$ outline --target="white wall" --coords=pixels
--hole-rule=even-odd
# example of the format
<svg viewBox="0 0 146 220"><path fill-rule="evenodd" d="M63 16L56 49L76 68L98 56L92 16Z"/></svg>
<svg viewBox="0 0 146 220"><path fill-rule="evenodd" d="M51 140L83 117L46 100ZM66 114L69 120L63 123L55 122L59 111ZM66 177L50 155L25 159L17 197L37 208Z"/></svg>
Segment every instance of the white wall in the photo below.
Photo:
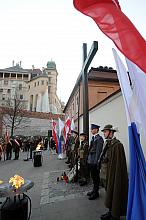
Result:
<svg viewBox="0 0 146 220"><path fill-rule="evenodd" d="M128 164L129 164L129 153L128 134L128 130L126 117L123 100L121 93L119 93L117 94L106 101L89 112L89 126L92 122L101 126L101 130L106 124L111 124L115 127L118 127L119 132L116 132L115 135L123 144L125 149L126 156ZM142 136L142 141L141 141L145 155L146 155L146 142L144 138ZM84 130L83 129L83 117L81 117L80 120L80 131ZM103 136L102 132L99 133Z"/></svg>

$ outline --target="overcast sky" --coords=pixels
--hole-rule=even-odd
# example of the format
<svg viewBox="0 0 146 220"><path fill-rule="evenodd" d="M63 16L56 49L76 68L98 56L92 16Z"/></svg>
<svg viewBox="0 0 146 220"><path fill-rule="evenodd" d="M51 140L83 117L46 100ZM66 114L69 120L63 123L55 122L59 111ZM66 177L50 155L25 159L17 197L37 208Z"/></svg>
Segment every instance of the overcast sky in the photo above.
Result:
<svg viewBox="0 0 146 220"><path fill-rule="evenodd" d="M95 39L99 42L99 49L93 61L91 66L96 67L102 65L115 67L114 61L111 48L114 46L108 38L104 36L91 19L75 10L73 6L73 0L0 0L0 31L1 29L0 38L0 68L6 68L12 66L12 59L16 62L22 61L22 68L29 68L33 65L38 68L46 67L47 61L52 59L56 62L58 73L58 95L65 103L68 99L82 66L82 45L84 42L88 44L88 51ZM129 17L146 40L146 0L119 0L120 4L124 13Z"/></svg>

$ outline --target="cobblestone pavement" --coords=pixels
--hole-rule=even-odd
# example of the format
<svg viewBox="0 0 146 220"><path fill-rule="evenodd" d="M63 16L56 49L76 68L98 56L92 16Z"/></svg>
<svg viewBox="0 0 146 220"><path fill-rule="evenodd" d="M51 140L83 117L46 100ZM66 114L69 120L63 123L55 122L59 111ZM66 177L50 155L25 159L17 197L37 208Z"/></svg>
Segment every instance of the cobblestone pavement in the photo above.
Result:
<svg viewBox="0 0 146 220"><path fill-rule="evenodd" d="M68 172L67 165L65 164L65 160L58 160L56 155L51 154L46 150L43 154L43 165L40 167L34 167L32 161L23 161L26 157L26 153L21 151L20 160L2 161L0 163L0 177L4 182L8 182L10 177L16 174L20 175L25 178L32 180L34 183L34 187L26 193L31 197L32 203L32 209L31 220L61 220L74 220L78 219L83 220L100 220L100 216L105 210L103 203L104 196L104 192L102 189L101 191L99 199L93 201L89 201L86 195L87 191L91 189L92 185L81 187L76 183L66 183L62 181L57 182L57 177L61 176L62 172Z"/></svg>
<svg viewBox="0 0 146 220"><path fill-rule="evenodd" d="M88 191L90 191L92 187L91 184L89 185L84 186L80 187L81 186L77 183L66 183L65 181L61 180L58 182L57 181L57 177L60 177L62 173L63 172L64 172L68 173L68 169L64 169L66 170L53 171L49 172L45 172L44 175L42 188L41 195L41 199L40 203L41 205L48 204L53 202L57 202L71 199L75 199L75 198L84 196L86 195Z"/></svg>

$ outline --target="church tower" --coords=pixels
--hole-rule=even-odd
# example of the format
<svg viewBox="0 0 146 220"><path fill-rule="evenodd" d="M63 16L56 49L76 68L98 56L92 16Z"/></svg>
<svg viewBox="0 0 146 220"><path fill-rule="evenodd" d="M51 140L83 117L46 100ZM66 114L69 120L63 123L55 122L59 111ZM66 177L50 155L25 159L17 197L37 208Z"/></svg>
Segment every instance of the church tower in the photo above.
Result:
<svg viewBox="0 0 146 220"><path fill-rule="evenodd" d="M61 111L61 103L57 95L57 79L58 73L56 67L56 65L54 61L48 61L47 64L47 68L45 68L45 72L48 76L48 94L50 110L53 113L60 113Z"/></svg>

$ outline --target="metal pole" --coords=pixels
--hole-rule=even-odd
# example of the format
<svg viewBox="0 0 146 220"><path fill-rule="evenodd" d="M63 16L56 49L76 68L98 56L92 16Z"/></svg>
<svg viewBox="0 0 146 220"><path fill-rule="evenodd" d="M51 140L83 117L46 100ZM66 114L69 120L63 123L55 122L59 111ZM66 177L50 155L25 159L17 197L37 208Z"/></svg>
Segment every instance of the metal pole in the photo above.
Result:
<svg viewBox="0 0 146 220"><path fill-rule="evenodd" d="M84 131L87 135L88 139L89 139L89 109L88 92L88 75L87 73L89 66L91 63L98 49L98 42L96 41L94 41L87 57L87 45L85 42L83 45L83 59L84 61L82 69L82 74L83 90L83 133Z"/></svg>

